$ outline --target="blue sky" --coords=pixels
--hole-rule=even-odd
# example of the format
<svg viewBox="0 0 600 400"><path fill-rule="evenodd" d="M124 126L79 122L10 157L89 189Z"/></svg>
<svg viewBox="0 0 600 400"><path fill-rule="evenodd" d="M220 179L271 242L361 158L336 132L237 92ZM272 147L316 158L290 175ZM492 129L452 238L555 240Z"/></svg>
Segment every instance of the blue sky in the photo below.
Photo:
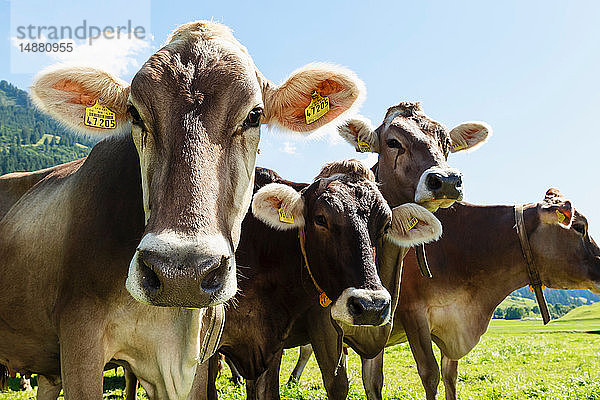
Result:
<svg viewBox="0 0 600 400"><path fill-rule="evenodd" d="M241 43L247 47L263 75L279 83L296 68L313 61L328 61L352 68L366 83L368 94L361 113L379 125L388 107L402 101L418 99L431 117L451 127L465 120L484 120L493 126L494 134L490 141L474 153L451 155L450 163L465 173L466 201L482 204L511 204L541 200L547 188L556 186L590 219L590 230L600 238L600 213L594 205L600 194L597 176L600 139L597 121L600 105L600 1L516 1L490 2L475 1L379 2L352 1L336 2L269 2L199 1L153 2L137 0L133 2L74 3L62 0L46 5L41 2L12 17L13 24L31 20L36 23L78 25L84 17L96 23L118 25L130 19L144 25L151 35L149 39L132 44L98 43L102 56L86 53L92 63L115 69L126 81L177 25L197 19L213 19L230 26ZM287 178L300 181L310 180L324 162L360 156L331 132L317 139L305 140L270 132L264 129L258 165L274 169ZM30 85L33 74L11 70L9 53L16 33L11 25L10 2L0 0L0 76L24 89ZM47 55L28 61L27 69L38 70L57 61ZM92 8L92 4L103 4L103 13ZM21 8L34 1L18 0Z"/></svg>

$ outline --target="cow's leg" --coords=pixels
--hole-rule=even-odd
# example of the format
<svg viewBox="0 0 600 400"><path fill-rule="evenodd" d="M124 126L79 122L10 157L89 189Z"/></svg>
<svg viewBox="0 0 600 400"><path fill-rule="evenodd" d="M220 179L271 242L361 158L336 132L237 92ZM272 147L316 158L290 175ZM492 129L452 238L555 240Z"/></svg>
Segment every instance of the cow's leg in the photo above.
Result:
<svg viewBox="0 0 600 400"><path fill-rule="evenodd" d="M433 351L432 340L427 319L413 316L410 316L402 319L410 346L413 355L417 365L418 372L425 390L427 400L433 400L436 398L437 390L440 380L440 370Z"/></svg>
<svg viewBox="0 0 600 400"><path fill-rule="evenodd" d="M334 335L322 335L320 338L311 336L312 347L318 364L321 371L322 377L329 400L342 399L346 399L349 388L345 359L343 358L338 369L339 354L336 343L337 339L335 331L332 329Z"/></svg>
<svg viewBox="0 0 600 400"><path fill-rule="evenodd" d="M361 356L362 366L362 376L363 384L366 394L368 400L382 400L383 378L383 361L384 351L381 351L374 359L367 359Z"/></svg>
<svg viewBox="0 0 600 400"><path fill-rule="evenodd" d="M456 400L456 389L458 373L458 361L450 359L442 353L441 361L442 367L442 376L445 388L445 396L446 400Z"/></svg>
<svg viewBox="0 0 600 400"><path fill-rule="evenodd" d="M124 375L126 384L125 393L125 400L136 400L137 396L137 392L139 384L138 380L134 373L128 368L124 368Z"/></svg>
<svg viewBox="0 0 600 400"><path fill-rule="evenodd" d="M64 311L59 322L60 358L62 385L65 399L90 400L98 400L102 398L103 392L103 375L104 367L110 357L107 357L103 338L104 330L104 324L102 311L98 306L84 307L72 307Z"/></svg>
<svg viewBox="0 0 600 400"><path fill-rule="evenodd" d="M22 375L20 378L19 387L20 390L28 391L32 390L32 385L31 387L30 379Z"/></svg>
<svg viewBox="0 0 600 400"><path fill-rule="evenodd" d="M55 400L59 397L62 386L60 380L56 381L47 378L41 375L38 375L37 380L38 381L37 400Z"/></svg>
<svg viewBox="0 0 600 400"><path fill-rule="evenodd" d="M299 357L297 362L292 372L288 381L288 385L293 384L297 384L299 381L303 371L307 364L313 352L312 346L309 344L300 347Z"/></svg>
<svg viewBox="0 0 600 400"><path fill-rule="evenodd" d="M230 379L233 384L237 386L241 386L244 381L244 379L239 372L237 368L233 363L228 357L225 357L225 361L227 364L230 370L232 375L231 379Z"/></svg>
<svg viewBox="0 0 600 400"><path fill-rule="evenodd" d="M281 361L283 353L283 349L274 355L267 369L255 380L246 380L247 400L280 400L279 391L279 373Z"/></svg>

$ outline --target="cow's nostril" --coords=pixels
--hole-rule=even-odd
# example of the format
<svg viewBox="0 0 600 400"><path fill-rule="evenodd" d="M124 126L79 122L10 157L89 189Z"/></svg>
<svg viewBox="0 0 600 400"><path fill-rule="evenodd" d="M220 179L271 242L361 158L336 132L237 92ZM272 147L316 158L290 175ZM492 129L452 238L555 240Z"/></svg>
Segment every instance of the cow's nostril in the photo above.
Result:
<svg viewBox="0 0 600 400"><path fill-rule="evenodd" d="M433 173L428 175L426 182L427 188L433 191L438 190L442 187L442 181L438 175Z"/></svg>
<svg viewBox="0 0 600 400"><path fill-rule="evenodd" d="M352 297L348 299L348 305L347 303L348 309L349 311L352 316L357 317L364 313L364 310L365 312L364 306L360 300L356 297Z"/></svg>
<svg viewBox="0 0 600 400"><path fill-rule="evenodd" d="M149 264L145 260L141 259L140 262L141 282L144 289L150 293L155 293L160 289L161 285L160 281L157 275L151 268Z"/></svg>
<svg viewBox="0 0 600 400"><path fill-rule="evenodd" d="M209 292L214 292L220 289L223 285L223 276L226 270L228 272L229 257L222 256L220 262L211 271L206 274L201 283L201 287L204 291Z"/></svg>

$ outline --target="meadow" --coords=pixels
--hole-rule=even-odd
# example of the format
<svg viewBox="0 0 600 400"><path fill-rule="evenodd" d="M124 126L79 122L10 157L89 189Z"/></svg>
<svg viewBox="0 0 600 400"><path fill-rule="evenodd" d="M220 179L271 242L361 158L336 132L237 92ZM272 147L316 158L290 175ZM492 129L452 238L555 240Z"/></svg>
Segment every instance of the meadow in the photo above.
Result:
<svg viewBox="0 0 600 400"><path fill-rule="evenodd" d="M540 321L530 320L514 321L494 320L479 344L470 354L461 360L459 367L458 392L459 398L464 400L479 399L577 399L600 400L600 303L590 306L583 306L572 311L564 317L544 327ZM384 399L424 399L424 394L408 344L404 344L385 350ZM290 349L284 356L281 373L281 399L326 399L317 364L312 356L299 384L289 387L285 385L297 359L298 349ZM360 370L360 358L351 351L348 359L350 382L349 399L365 399ZM224 400L245 399L245 388L229 383L230 371L226 368L218 379L219 398ZM119 399L123 397L124 381L121 370L105 372L105 399ZM0 394L0 400L30 399L35 397L35 390L27 392L9 391ZM443 399L444 387L439 385L439 398ZM11 388L16 390L17 380L11 380ZM141 388L137 398L146 398Z"/></svg>

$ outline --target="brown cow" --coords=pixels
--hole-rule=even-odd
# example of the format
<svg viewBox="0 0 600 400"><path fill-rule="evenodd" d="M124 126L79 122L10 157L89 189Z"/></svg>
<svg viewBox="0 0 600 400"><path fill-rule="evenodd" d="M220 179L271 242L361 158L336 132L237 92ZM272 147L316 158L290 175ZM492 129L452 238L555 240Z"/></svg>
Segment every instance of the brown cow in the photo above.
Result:
<svg viewBox="0 0 600 400"><path fill-rule="evenodd" d="M435 399L440 378L440 369L433 353L432 340L442 350L442 375L447 400L455 400L458 361L472 350L486 331L495 309L511 292L530 283L526 264L515 228L515 212L513 206L478 206L465 203L458 203L449 209L437 213L444 226L444 235L438 242L427 246L434 279L423 278L418 271L414 251L405 258L400 302L394 316L394 328L388 346L408 341L417 362L418 371L425 388L427 399ZM587 220L582 214L572 209L572 205L555 189L550 189L542 202L525 205L524 220L535 264L545 286L558 289L588 289L600 294L600 250L588 233ZM383 376L383 351L375 359L363 359L363 383L369 400L382 398ZM307 361L310 349L303 349L302 359ZM303 365L298 365L294 378L299 378Z"/></svg>
<svg viewBox="0 0 600 400"><path fill-rule="evenodd" d="M348 324L377 326L387 323L390 310L390 294L381 286L374 258L374 247L385 240L406 246L435 240L441 233L441 227L435 217L424 208L414 204L405 204L391 211L377 188L373 173L357 161L329 163L312 184L299 184L283 180L271 170L257 169L252 214L248 214L242 226L242 237L236 255L240 268L240 291L229 308L219 349L233 362L244 377L254 379L266 369L272 357L281 353L285 340L295 340L288 336L293 323L313 305L321 303L330 319ZM281 223L277 210L283 208L291 213L294 223ZM205 378L197 374L198 388L194 398L203 398ZM209 384L208 393L216 398L213 379ZM333 301L330 307L322 301L323 292ZM409 224L412 217L419 221L414 227ZM305 237L305 258L302 241ZM248 392L249 399L256 394Z"/></svg>
<svg viewBox="0 0 600 400"><path fill-rule="evenodd" d="M19 373L38 373L47 390L37 393L43 399L56 397L62 381L67 398L98 399L102 394L102 369L110 359L127 366L137 375L151 398L185 399L190 390L197 360L206 356L219 338L221 306L207 312L197 309L152 307L147 304L205 308L225 301L236 292L234 252L252 191L253 173L261 123L275 124L294 131L307 132L336 119L359 101L363 84L348 70L313 63L295 73L281 86L273 85L259 73L248 54L226 27L210 22L195 22L178 27L165 46L147 60L130 85L92 67L57 67L38 75L30 91L36 105L68 126L86 135L113 135L97 144L87 158L37 173L10 175L1 178L0 265L0 363ZM308 125L304 110L311 102L313 92L328 99L329 112ZM30 189L24 189L36 179L42 179Z"/></svg>
<svg viewBox="0 0 600 400"><path fill-rule="evenodd" d="M476 147L485 141L491 133L491 128L486 124L479 122L466 122L450 130L427 116L418 103L405 102L388 109L384 120L380 127L374 130L369 121L363 118L352 119L339 128L340 134L361 151L379 152L379 162L374 168L383 196L391 206L415 201L433 211L445 207L462 198L462 184L460 174L448 166L446 159L449 153ZM319 361L329 399L344 399L348 393L347 378L344 370L338 370L338 362L341 356L339 346L335 345L339 334L330 322L328 313L318 306L314 306L297 319L289 338L284 347L293 347L310 341L315 348L315 353ZM392 328L390 324L369 328L358 327L340 323L344 333L344 341L363 356L374 357L383 349ZM395 310L399 297L399 288L402 260L407 250L386 241L378 253L380 261L379 276L392 296L392 310ZM278 398L279 386L278 381L279 357L275 357L269 368L256 382L247 382L247 387L260 398Z"/></svg>

